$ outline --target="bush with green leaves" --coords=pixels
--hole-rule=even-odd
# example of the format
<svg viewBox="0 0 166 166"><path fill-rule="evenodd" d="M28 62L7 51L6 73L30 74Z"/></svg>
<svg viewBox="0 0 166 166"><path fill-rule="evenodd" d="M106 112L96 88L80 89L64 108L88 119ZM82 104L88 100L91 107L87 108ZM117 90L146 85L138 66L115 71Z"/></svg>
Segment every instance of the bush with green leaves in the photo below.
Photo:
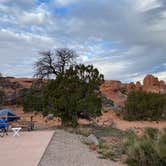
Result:
<svg viewBox="0 0 166 166"><path fill-rule="evenodd" d="M52 113L56 116L60 117L62 119L62 123L66 125L66 124L75 126L77 125L77 121L79 117L89 118L97 116L101 114L101 108L102 106L101 101L101 97L99 89L99 87L103 82L104 79L102 74L100 74L98 70L91 65L86 66L84 65L77 65L74 67L70 66L70 68L66 70L64 74L59 74L55 80L49 80L44 89L43 96L43 114L46 115L50 113Z"/></svg>
<svg viewBox="0 0 166 166"><path fill-rule="evenodd" d="M5 94L4 91L0 90L0 105L1 107L4 103L5 98Z"/></svg>
<svg viewBox="0 0 166 166"><path fill-rule="evenodd" d="M141 91L131 91L133 92L129 93L128 98L125 104L124 114L124 118L127 120L159 120L166 119L166 95L164 95L153 93L149 93Z"/></svg>
<svg viewBox="0 0 166 166"><path fill-rule="evenodd" d="M127 162L129 166L165 166L166 164L166 131L162 132L160 132L156 129L149 128L145 130L145 134L142 136L138 136L134 133L133 132L129 132L126 134L126 138L124 142L124 149L126 153L128 156Z"/></svg>
<svg viewBox="0 0 166 166"><path fill-rule="evenodd" d="M23 89L19 92L19 96L17 98L17 103L18 105L22 105L24 109L25 112L31 112L35 111L38 112L42 112L42 87L39 87L34 84L33 84L30 89L27 88Z"/></svg>

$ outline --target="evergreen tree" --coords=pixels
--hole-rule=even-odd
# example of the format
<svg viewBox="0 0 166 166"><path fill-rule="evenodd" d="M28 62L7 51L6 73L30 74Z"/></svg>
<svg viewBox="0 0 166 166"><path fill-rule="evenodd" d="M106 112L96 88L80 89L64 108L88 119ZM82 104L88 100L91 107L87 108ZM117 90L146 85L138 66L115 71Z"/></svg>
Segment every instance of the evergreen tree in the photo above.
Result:
<svg viewBox="0 0 166 166"><path fill-rule="evenodd" d="M94 117L101 114L101 106L102 108L101 101L99 87L103 82L104 78L104 76L100 74L98 70L91 65L86 66L84 65L76 65L75 67L71 67L64 72L66 73L60 74L59 74L55 80L50 80L46 86L45 85L43 96L43 114L46 115L50 113L52 113L56 116L60 117L62 120L63 124L70 124L74 126L78 125L77 124L77 121L79 117L84 117L89 118Z"/></svg>

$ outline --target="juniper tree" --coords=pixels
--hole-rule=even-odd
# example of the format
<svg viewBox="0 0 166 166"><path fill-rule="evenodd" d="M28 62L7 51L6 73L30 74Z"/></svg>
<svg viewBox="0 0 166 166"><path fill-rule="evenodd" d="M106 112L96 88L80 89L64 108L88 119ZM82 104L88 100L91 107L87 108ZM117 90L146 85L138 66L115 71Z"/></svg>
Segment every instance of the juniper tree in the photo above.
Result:
<svg viewBox="0 0 166 166"><path fill-rule="evenodd" d="M60 117L62 120L63 124L70 124L74 126L77 125L77 121L80 116L82 117L91 118L101 114L101 101L99 87L103 82L104 78L105 77L101 74L100 74L98 70L91 65L86 66L84 65L77 65L74 67L70 67L70 68L66 70L64 74L59 74L55 80L50 80L46 86L45 87L43 95L43 114L46 115L50 113L52 113L56 116Z"/></svg>

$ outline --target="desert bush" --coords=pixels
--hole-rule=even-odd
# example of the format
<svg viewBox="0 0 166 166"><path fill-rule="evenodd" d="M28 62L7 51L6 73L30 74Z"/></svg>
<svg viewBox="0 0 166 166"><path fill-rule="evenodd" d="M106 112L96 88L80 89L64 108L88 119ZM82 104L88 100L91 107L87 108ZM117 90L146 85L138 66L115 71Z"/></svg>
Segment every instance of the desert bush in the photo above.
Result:
<svg viewBox="0 0 166 166"><path fill-rule="evenodd" d="M149 128L145 130L145 134L144 135L140 137L135 134L132 132L128 132L126 135L126 137L124 143L124 149L126 153L128 156L127 162L129 166L165 166L166 164L166 132L162 133L155 129L151 129Z"/></svg>
<svg viewBox="0 0 166 166"><path fill-rule="evenodd" d="M22 105L24 109L25 112L31 112L35 111L38 112L42 112L42 93L41 89L35 88L37 87L32 86L30 89L26 89L26 88L21 90L19 93L18 97L17 98L17 105Z"/></svg>
<svg viewBox="0 0 166 166"><path fill-rule="evenodd" d="M5 94L4 91L0 90L0 105L1 107L4 103L5 98Z"/></svg>
<svg viewBox="0 0 166 166"><path fill-rule="evenodd" d="M123 113L126 120L157 120L166 119L166 114L165 116L166 110L166 95L162 95L154 93L149 93L141 91L131 91L133 92L129 93L128 98L125 104L125 108Z"/></svg>

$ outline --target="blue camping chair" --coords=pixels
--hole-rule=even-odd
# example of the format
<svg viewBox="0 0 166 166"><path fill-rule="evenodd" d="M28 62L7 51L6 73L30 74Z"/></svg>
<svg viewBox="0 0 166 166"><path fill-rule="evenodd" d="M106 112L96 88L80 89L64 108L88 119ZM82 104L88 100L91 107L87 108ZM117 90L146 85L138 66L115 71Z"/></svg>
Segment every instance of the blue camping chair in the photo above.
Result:
<svg viewBox="0 0 166 166"><path fill-rule="evenodd" d="M8 124L6 119L0 119L0 136L3 137L6 132L6 135L8 135L8 130L9 124Z"/></svg>

